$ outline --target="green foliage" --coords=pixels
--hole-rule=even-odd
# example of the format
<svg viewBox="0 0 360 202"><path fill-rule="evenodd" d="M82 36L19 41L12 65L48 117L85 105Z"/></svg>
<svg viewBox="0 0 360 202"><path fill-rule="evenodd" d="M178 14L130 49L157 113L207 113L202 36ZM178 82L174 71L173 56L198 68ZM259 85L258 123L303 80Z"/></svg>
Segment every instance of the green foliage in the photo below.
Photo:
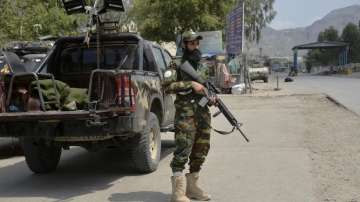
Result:
<svg viewBox="0 0 360 202"><path fill-rule="evenodd" d="M259 41L261 37L261 30L275 18L276 14L276 12L273 7L275 0L245 0L245 12L246 14L245 19L246 27L247 27L246 31L246 35L249 40L254 41Z"/></svg>
<svg viewBox="0 0 360 202"><path fill-rule="evenodd" d="M332 26L330 26L330 27L326 29L322 32L319 33L318 40L319 42L328 41L339 41L340 37L339 38L338 30L337 30Z"/></svg>
<svg viewBox="0 0 360 202"><path fill-rule="evenodd" d="M226 23L226 16L236 4L237 0L226 0L222 1L216 0L134 0L134 7L131 12L131 16L138 25L140 31L144 37L158 41L173 41L177 35L191 29L194 31L206 31L223 30ZM273 7L274 0L246 0L246 22L248 29L246 33L250 39L259 39L261 29L274 18L275 14Z"/></svg>
<svg viewBox="0 0 360 202"><path fill-rule="evenodd" d="M36 40L39 36L46 35L51 35L55 36L62 35L72 35L77 33L78 24L85 18L79 17L68 16L57 0L1 0L0 7L1 12L0 13L0 45L12 40Z"/></svg>
<svg viewBox="0 0 360 202"><path fill-rule="evenodd" d="M322 32L320 32L318 37L318 41L322 42L323 41L342 41L346 42L350 44L349 48L349 58L350 62L356 63L360 63L360 27L353 23L349 23L343 30L341 37L339 37L338 31L334 27L330 27ZM340 51L339 49L329 49L327 50L313 50L308 53L306 57L308 65L338 65L338 58Z"/></svg>
<svg viewBox="0 0 360 202"><path fill-rule="evenodd" d="M339 49L327 49L321 50L315 49L317 50L312 50L308 52L307 57L306 55L308 65L312 64L315 65L337 65L338 63L338 58L340 51ZM318 38L318 42L322 42L329 41L327 42L335 41L339 41L341 40L339 36L338 31L332 26L319 33Z"/></svg>
<svg viewBox="0 0 360 202"><path fill-rule="evenodd" d="M195 31L204 31L223 30L225 26L226 16L236 4L239 0L226 0L222 1L216 0L134 0L134 7L130 13L130 17L122 15L124 23L129 22L132 18L137 24L144 37L158 41L173 41L177 35L191 29ZM60 4L60 0L0 0L0 46L9 41L14 40L36 40L39 36L48 35L75 35L78 31L79 25L83 25L86 20L86 16L68 16ZM261 29L273 19L276 13L273 8L274 0L245 0L247 36L250 40L260 40ZM91 0L85 0L90 4Z"/></svg>
<svg viewBox="0 0 360 202"><path fill-rule="evenodd" d="M349 57L351 58L349 58L351 62L360 62L360 31L358 26L352 23L349 23L344 29L341 37L343 41L347 42L350 44Z"/></svg>
<svg viewBox="0 0 360 202"><path fill-rule="evenodd" d="M322 51L318 49L313 50L309 51L306 57L306 63L308 63L307 65L311 66L316 65L323 65L321 61Z"/></svg>

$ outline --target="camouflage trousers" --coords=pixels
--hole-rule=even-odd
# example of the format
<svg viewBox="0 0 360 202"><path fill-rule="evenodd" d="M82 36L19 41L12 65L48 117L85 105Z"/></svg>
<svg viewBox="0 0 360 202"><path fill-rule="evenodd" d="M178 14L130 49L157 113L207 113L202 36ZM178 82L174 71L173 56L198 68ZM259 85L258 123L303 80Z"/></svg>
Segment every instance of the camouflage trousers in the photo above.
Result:
<svg viewBox="0 0 360 202"><path fill-rule="evenodd" d="M192 105L182 106L177 106L177 109L175 119L175 141L176 147L173 159L171 163L171 167L173 172L182 172L185 168L186 163L189 161L190 173L199 172L208 154L210 148L211 116L208 107L203 108L197 105L197 103L193 103Z"/></svg>

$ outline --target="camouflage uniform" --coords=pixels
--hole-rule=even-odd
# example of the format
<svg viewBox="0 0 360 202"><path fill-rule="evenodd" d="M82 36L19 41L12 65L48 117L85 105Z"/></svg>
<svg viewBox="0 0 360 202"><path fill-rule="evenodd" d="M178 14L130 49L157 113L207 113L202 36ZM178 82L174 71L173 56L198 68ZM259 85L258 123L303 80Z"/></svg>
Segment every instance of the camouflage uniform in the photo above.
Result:
<svg viewBox="0 0 360 202"><path fill-rule="evenodd" d="M173 93L178 95L175 101L176 114L175 115L175 137L176 149L174 153L174 157L171 163L172 172L181 172L185 169L185 165L188 161L189 158L190 173L199 172L210 149L211 115L208 107L200 107L198 104L203 95L200 95L192 92L192 84L190 78L177 69L172 69L165 73L165 89L167 93ZM198 63L188 60L198 72L200 72ZM182 62L188 59L184 56Z"/></svg>

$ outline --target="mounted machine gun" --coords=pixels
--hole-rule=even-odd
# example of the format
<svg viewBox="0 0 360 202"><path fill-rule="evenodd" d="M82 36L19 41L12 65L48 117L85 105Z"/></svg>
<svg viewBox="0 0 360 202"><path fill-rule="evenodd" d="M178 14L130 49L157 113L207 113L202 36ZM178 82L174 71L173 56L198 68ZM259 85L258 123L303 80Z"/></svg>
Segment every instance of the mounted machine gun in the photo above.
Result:
<svg viewBox="0 0 360 202"><path fill-rule="evenodd" d="M84 13L88 15L89 20L88 21L87 28L88 30L84 42L88 45L90 44L90 40L92 32L92 28L95 26L96 31L97 51L97 69L100 69L101 55L101 33L105 30L104 26L106 24L115 24L114 27L116 27L116 22L101 22L101 15L111 10L119 12L124 12L125 8L122 0L95 0L94 5L90 6L86 5L85 0L62 0L65 9L67 14L70 15L76 14L80 14ZM110 30L107 26L106 30Z"/></svg>

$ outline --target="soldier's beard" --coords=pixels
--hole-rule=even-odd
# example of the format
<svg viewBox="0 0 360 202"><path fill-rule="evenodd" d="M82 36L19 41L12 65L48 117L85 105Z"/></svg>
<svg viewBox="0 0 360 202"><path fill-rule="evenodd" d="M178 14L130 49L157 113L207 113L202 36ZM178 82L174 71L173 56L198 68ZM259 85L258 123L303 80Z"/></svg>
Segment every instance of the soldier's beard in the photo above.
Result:
<svg viewBox="0 0 360 202"><path fill-rule="evenodd" d="M185 59L183 60L187 60L191 63L199 63L201 59L201 55L202 55L200 51L201 50L196 49L191 51L187 49L185 49L183 58Z"/></svg>

